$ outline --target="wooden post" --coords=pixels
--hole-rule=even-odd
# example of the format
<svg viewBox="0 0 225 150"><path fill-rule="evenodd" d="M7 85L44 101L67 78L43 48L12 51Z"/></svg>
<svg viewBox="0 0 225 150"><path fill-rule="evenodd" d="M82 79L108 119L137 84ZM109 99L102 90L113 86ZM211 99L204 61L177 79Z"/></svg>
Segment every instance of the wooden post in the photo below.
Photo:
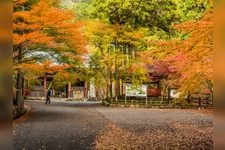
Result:
<svg viewBox="0 0 225 150"><path fill-rule="evenodd" d="M170 104L171 96L171 90L169 86L168 89L168 100Z"/></svg>
<svg viewBox="0 0 225 150"><path fill-rule="evenodd" d="M43 84L43 95L45 98L46 94L47 82L47 78L45 73L44 75Z"/></svg>
<svg viewBox="0 0 225 150"><path fill-rule="evenodd" d="M200 97L199 99L199 104L200 110L202 105L201 103L203 102L201 102L202 100Z"/></svg>

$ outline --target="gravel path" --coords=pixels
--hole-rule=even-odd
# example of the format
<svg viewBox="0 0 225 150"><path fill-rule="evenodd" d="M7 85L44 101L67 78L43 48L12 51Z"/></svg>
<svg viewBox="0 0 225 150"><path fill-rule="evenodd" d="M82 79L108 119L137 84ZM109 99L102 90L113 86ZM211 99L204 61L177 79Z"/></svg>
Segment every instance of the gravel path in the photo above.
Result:
<svg viewBox="0 0 225 150"><path fill-rule="evenodd" d="M55 101L53 100L51 105L45 105L43 101L26 101L26 104L30 106L32 112L30 117L25 121L15 124L13 129L14 145L14 149L17 150L25 148L29 150L44 149L55 150L60 149L64 150L83 149L143 149L212 149L212 135L213 117L212 113L203 113L198 111L188 110L151 109L137 108L117 108L103 107L100 103L92 102L69 102Z"/></svg>

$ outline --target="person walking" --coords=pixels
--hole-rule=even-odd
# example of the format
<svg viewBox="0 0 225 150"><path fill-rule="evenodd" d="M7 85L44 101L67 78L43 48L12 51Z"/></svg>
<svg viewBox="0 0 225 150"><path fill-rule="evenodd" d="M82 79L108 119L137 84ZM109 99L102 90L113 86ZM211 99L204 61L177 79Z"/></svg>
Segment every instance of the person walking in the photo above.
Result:
<svg viewBox="0 0 225 150"><path fill-rule="evenodd" d="M50 100L51 92L49 89L46 96L46 102L44 103L48 104L46 103L50 104Z"/></svg>

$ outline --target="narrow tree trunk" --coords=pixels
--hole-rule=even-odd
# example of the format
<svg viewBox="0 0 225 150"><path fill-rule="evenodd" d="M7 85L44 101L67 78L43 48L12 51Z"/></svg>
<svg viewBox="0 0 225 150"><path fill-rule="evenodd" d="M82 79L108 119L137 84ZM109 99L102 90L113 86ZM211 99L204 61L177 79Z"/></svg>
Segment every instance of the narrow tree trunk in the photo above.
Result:
<svg viewBox="0 0 225 150"><path fill-rule="evenodd" d="M115 55L115 77L114 75L115 81L115 99L116 103L118 101L119 91L120 93L119 79L119 73L117 60L117 58L118 60L117 55ZM118 44L117 39L115 39L115 52L119 49L119 45Z"/></svg>
<svg viewBox="0 0 225 150"><path fill-rule="evenodd" d="M113 95L113 76L112 72L110 72L109 81L109 90L110 96L110 100L112 103Z"/></svg>
<svg viewBox="0 0 225 150"><path fill-rule="evenodd" d="M44 74L43 85L43 97L47 96L46 95L47 83L47 79L46 74Z"/></svg>
<svg viewBox="0 0 225 150"><path fill-rule="evenodd" d="M113 83L111 79L109 85L110 101L112 101L113 97Z"/></svg>
<svg viewBox="0 0 225 150"><path fill-rule="evenodd" d="M108 100L109 96L108 95L109 89L109 85L107 80L106 87L106 91L105 95L106 93L105 97L106 95L106 100Z"/></svg>
<svg viewBox="0 0 225 150"><path fill-rule="evenodd" d="M120 97L120 80L118 78L116 81L116 103L118 100L119 95Z"/></svg>
<svg viewBox="0 0 225 150"><path fill-rule="evenodd" d="M17 87L16 100L16 104L18 107L20 111L23 107L23 103L22 92L22 83L23 85L22 80L22 73L21 69L19 69L17 75Z"/></svg>
<svg viewBox="0 0 225 150"><path fill-rule="evenodd" d="M165 92L166 86L165 88L165 84L162 78L161 83L162 91L161 100L162 101L164 101Z"/></svg>
<svg viewBox="0 0 225 150"><path fill-rule="evenodd" d="M23 76L22 78L22 95L25 96L26 92L26 90L25 87L26 89L25 84L25 80Z"/></svg>
<svg viewBox="0 0 225 150"><path fill-rule="evenodd" d="M16 104L18 107L20 112L23 108L23 103L24 105L22 93L23 87L23 74L21 69L19 67L17 75L17 79L16 83L17 81L16 86L17 86L16 99ZM19 47L18 52L18 62L19 64L22 63L22 51L21 47Z"/></svg>
<svg viewBox="0 0 225 150"><path fill-rule="evenodd" d="M170 92L171 94L171 90L169 86L168 88L168 101L170 104L171 97Z"/></svg>
<svg viewBox="0 0 225 150"><path fill-rule="evenodd" d="M117 67L116 65L115 76L115 86L116 90L115 88L115 93L116 103L118 101L118 97L120 94L120 85L119 72Z"/></svg>

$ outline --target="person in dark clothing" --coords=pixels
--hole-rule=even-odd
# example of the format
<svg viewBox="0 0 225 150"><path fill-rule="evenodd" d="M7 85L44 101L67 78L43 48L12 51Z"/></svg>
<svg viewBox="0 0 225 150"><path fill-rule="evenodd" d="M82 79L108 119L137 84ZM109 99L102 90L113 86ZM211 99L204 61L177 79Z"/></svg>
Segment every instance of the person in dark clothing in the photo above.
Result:
<svg viewBox="0 0 225 150"><path fill-rule="evenodd" d="M48 90L46 98L46 102L44 103L48 104L46 103L50 104L50 100L51 92L52 91Z"/></svg>

